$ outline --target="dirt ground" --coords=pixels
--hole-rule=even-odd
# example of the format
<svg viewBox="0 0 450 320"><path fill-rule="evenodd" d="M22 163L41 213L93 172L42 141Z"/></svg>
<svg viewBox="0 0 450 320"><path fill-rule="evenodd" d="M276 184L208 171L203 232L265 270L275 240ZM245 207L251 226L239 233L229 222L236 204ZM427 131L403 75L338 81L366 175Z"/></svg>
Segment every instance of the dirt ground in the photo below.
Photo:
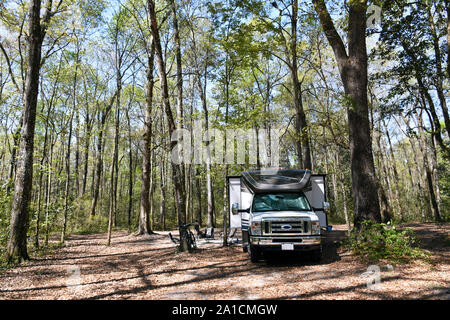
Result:
<svg viewBox="0 0 450 320"><path fill-rule="evenodd" d="M334 230L326 236L323 259L317 263L312 263L307 255L298 256L276 255L255 264L250 262L248 256L237 244L223 248L220 241L199 242L199 248L194 254L178 253L166 233L137 237L124 232L114 232L111 247L105 247L105 234L69 236L66 246L42 258L37 258L18 267L0 272L0 299L207 299L412 299L450 299L450 251L448 240L450 225L422 224L408 224L415 229L422 242L422 246L433 253L432 263L416 262L404 265L387 265L382 263L371 267L355 258L336 243L345 236L344 226L334 226ZM371 270L380 270L378 282Z"/></svg>

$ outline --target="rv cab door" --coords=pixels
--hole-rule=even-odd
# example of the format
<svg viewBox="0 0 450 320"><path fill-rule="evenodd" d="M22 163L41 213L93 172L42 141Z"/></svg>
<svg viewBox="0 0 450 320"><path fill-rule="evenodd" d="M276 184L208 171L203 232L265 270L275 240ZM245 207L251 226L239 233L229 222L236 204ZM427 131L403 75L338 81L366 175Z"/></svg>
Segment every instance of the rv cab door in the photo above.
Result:
<svg viewBox="0 0 450 320"><path fill-rule="evenodd" d="M326 202L325 181L325 175L311 175L310 181L310 185L306 188L305 188L304 192L315 212L319 218L321 228L326 228L328 224L327 217L324 207L324 202Z"/></svg>
<svg viewBox="0 0 450 320"><path fill-rule="evenodd" d="M236 228L241 228L241 214L239 213L233 212L233 205L238 204L238 209L241 209L241 177L228 177L228 184L229 206L229 225L230 229Z"/></svg>

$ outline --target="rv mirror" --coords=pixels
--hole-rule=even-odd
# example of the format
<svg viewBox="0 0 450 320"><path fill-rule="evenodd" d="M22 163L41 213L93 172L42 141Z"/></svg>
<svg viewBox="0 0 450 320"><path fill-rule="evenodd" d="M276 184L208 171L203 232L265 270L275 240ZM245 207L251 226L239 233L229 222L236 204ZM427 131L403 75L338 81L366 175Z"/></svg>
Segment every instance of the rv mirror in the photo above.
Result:
<svg viewBox="0 0 450 320"><path fill-rule="evenodd" d="M239 205L238 203L234 203L233 205L232 203L232 213L233 215L237 215L239 212Z"/></svg>
<svg viewBox="0 0 450 320"><path fill-rule="evenodd" d="M323 205L324 210L329 210L330 208L330 203L328 202L324 202Z"/></svg>

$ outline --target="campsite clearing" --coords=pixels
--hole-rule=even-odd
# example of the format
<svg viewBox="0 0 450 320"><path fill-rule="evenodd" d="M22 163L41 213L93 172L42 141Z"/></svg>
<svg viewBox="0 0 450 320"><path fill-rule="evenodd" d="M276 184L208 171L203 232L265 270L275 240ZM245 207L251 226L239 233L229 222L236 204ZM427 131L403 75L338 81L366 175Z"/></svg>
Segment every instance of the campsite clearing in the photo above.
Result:
<svg viewBox="0 0 450 320"><path fill-rule="evenodd" d="M275 256L257 263L251 263L247 255L237 244L224 248L219 241L199 242L199 249L194 253L177 253L166 232L137 237L124 232L114 232L111 246L105 246L106 234L82 235L73 235L69 237L65 246L43 257L35 259L18 267L2 271L0 275L0 299L253 299L450 299L450 249L448 245L449 225L430 224L410 224L406 226L414 228L425 248L434 254L430 263L418 262L402 265L377 264L380 269L380 284L376 282L376 275L367 272L369 264L361 262L337 242L345 237L345 226L334 226L334 230L326 236L322 261L318 263L311 262L308 256Z"/></svg>

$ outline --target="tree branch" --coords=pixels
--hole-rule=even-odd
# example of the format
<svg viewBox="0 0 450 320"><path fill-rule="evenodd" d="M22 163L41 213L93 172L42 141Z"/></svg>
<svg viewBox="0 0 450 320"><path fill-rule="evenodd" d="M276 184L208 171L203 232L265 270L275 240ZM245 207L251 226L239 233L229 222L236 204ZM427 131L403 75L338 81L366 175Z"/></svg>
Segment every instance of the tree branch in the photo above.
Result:
<svg viewBox="0 0 450 320"><path fill-rule="evenodd" d="M347 61L348 57L344 44L335 27L327 8L324 0L312 0L316 11L319 17L322 27L327 38L334 51L339 66L343 65Z"/></svg>

